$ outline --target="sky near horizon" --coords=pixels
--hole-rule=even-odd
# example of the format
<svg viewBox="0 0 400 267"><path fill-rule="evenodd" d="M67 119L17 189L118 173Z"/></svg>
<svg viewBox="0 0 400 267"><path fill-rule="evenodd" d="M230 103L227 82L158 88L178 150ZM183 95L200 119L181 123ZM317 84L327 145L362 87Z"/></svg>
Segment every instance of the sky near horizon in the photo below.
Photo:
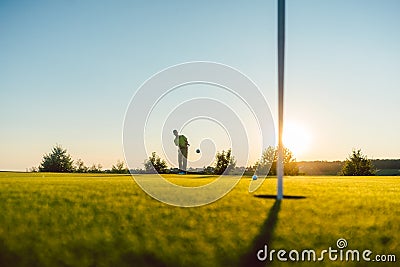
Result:
<svg viewBox="0 0 400 267"><path fill-rule="evenodd" d="M80 158L88 165L100 163L106 168L124 159L122 135L125 112L135 92L149 77L170 66L190 61L210 61L229 65L245 74L256 83L266 98L275 121L277 117L277 96L276 1L64 1L0 1L0 170L23 170L40 164L42 156L56 144L64 146L75 160ZM286 23L285 123L290 130L289 137L304 135L297 143L306 144L295 155L298 160L344 160L354 148L360 148L370 158L400 158L400 102L400 16L400 0L341 0L331 1L309 0L286 0ZM143 167L144 158L139 157L135 167Z"/></svg>

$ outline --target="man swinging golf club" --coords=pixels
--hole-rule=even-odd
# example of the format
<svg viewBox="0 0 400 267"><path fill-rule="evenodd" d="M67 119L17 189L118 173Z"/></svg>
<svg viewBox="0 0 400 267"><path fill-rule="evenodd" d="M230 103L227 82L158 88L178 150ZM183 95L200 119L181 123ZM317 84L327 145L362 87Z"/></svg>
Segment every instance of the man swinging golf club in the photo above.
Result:
<svg viewBox="0 0 400 267"><path fill-rule="evenodd" d="M178 145L178 158L179 170L179 174L186 174L187 163L188 149L189 144L188 143L187 138L183 135L179 135L177 130L173 130L173 133L175 136L174 142L177 147Z"/></svg>

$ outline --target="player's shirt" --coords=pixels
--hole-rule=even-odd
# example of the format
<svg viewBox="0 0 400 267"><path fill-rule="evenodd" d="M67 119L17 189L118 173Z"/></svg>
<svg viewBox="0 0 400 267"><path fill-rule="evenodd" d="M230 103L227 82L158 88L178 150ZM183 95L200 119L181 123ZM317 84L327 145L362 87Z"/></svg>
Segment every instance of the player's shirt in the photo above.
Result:
<svg viewBox="0 0 400 267"><path fill-rule="evenodd" d="M183 135L177 135L179 136L175 137L174 142L176 146L179 146L179 148L187 148L188 144L187 138Z"/></svg>

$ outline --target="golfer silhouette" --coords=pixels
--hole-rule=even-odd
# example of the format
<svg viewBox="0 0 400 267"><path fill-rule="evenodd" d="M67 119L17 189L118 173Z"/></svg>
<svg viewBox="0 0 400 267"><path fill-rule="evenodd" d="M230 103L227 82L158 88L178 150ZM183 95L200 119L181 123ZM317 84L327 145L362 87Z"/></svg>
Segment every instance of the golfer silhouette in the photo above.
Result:
<svg viewBox="0 0 400 267"><path fill-rule="evenodd" d="M188 150L188 146L189 146L187 138L183 135L179 135L177 130L173 130L173 133L175 136L174 142L177 147L178 145L178 158L179 170L179 174L186 174L187 162Z"/></svg>

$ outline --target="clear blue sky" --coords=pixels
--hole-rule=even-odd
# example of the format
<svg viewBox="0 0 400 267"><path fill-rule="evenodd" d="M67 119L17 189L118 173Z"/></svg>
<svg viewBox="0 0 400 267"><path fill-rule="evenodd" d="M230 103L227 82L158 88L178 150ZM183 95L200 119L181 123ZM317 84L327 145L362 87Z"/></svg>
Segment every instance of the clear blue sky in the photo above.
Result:
<svg viewBox="0 0 400 267"><path fill-rule="evenodd" d="M22 170L39 164L42 157L56 143L63 145L75 159L80 158L88 165L99 162L106 168L123 158L122 127L126 109L132 96L139 86L153 74L171 65L196 60L221 62L240 70L252 79L262 90L276 117L276 1L70 1L0 1L0 170ZM307 0L287 0L287 40L285 114L285 120L302 126L312 137L307 151L297 156L298 160L342 160L355 148L361 148L370 158L400 158L399 123L400 101L400 0L337 0L333 1Z"/></svg>

